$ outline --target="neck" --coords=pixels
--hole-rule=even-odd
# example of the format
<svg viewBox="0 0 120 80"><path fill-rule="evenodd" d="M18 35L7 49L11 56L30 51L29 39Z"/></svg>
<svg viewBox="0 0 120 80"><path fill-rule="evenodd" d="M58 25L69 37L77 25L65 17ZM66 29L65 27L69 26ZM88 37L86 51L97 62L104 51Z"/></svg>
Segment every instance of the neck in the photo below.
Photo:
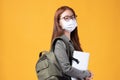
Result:
<svg viewBox="0 0 120 80"><path fill-rule="evenodd" d="M66 31L64 33L68 38L70 41L70 32Z"/></svg>

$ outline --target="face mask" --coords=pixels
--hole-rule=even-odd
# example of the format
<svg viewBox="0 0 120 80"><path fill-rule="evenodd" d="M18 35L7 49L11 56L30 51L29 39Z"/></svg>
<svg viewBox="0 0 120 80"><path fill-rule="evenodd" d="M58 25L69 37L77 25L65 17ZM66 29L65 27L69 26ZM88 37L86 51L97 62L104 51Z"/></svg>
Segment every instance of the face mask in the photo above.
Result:
<svg viewBox="0 0 120 80"><path fill-rule="evenodd" d="M77 24L76 20L71 19L71 20L68 21L62 20L60 25L61 25L64 30L65 28L65 30L70 32L74 31L77 26Z"/></svg>

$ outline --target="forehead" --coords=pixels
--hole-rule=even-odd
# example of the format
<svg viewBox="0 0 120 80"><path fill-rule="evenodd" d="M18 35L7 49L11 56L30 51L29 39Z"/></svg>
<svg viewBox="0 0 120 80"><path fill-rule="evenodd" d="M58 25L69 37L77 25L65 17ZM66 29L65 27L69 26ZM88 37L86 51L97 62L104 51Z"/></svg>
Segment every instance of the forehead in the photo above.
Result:
<svg viewBox="0 0 120 80"><path fill-rule="evenodd" d="M70 16L74 15L72 14L74 13L70 10L65 10L61 15L61 17Z"/></svg>

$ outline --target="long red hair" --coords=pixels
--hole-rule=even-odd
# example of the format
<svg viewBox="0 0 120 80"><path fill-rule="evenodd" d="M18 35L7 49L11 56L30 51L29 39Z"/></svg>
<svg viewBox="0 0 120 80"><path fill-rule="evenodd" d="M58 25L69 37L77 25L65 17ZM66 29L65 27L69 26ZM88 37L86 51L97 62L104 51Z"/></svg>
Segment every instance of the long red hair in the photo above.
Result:
<svg viewBox="0 0 120 80"><path fill-rule="evenodd" d="M53 33L51 41L53 41L53 39L64 34L64 30L62 28L59 24L60 17L62 13L66 10L71 10L72 11L74 16L76 15L74 10L71 8L67 6L63 6L59 8L58 8L55 14L54 18L54 22ZM78 32L77 28L73 31L72 31L70 36L74 46L75 50L83 51L80 45L78 34Z"/></svg>

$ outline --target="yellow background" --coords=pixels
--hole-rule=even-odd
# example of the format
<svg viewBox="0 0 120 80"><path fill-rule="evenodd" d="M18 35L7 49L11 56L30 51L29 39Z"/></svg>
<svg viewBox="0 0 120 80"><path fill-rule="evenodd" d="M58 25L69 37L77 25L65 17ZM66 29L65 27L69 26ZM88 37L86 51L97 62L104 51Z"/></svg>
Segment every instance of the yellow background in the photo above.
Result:
<svg viewBox="0 0 120 80"><path fill-rule="evenodd" d="M78 28L79 30L79 36L81 40L82 47L85 51L90 52L90 61L89 68L94 74L94 76L93 80L120 80L120 26L120 1L118 0L0 0L0 80L37 80L35 69L35 65L38 59L38 55L40 51L45 50L49 50L50 43L53 27L53 20L54 14L57 8L63 5L67 5L73 8L78 16L77 18L79 26Z"/></svg>

